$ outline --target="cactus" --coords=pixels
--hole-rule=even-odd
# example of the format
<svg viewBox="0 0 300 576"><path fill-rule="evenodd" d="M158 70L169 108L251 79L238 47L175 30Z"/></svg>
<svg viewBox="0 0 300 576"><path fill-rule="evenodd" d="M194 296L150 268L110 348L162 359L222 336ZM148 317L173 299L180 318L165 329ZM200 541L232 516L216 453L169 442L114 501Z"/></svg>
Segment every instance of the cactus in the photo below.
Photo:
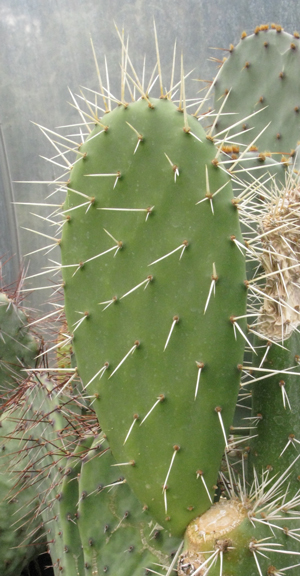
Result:
<svg viewBox="0 0 300 576"><path fill-rule="evenodd" d="M76 480L80 467L82 452L86 452L94 437L87 438L83 444L79 440L78 433L74 436L69 428L72 415L67 413L65 407L63 411L67 418L65 418L53 392L53 383L46 376L42 375L38 377L34 376L23 382L18 391L18 403L14 397L9 407L4 411L3 419L9 423L11 431L2 442L9 446L13 436L18 447L15 457L11 459L10 468L15 480L15 490L11 489L12 495L21 493L26 502L34 490L35 507L23 512L25 516L24 525L28 526L30 535L34 535L33 528L37 521L43 530L42 541L52 555L55 573L60 574L63 569L68 574L83 573L83 561L78 530L74 519L78 498L78 493ZM29 551L34 547L29 540ZM36 535L32 542L39 541Z"/></svg>
<svg viewBox="0 0 300 576"><path fill-rule="evenodd" d="M29 331L28 320L26 313L19 304L18 292L16 292L16 297L8 295L6 291L0 291L0 379L1 401L4 401L12 390L23 377L22 369L35 366L35 358L38 352L38 342L34 335Z"/></svg>
<svg viewBox="0 0 300 576"><path fill-rule="evenodd" d="M89 452L83 462L79 482L78 528L80 532L86 570L91 569L97 574L108 573L118 574L118 576L141 576L145 573L152 573L156 566L169 567L171 562L170 555L177 551L180 541L175 538L170 538L167 532L158 524L154 522L149 513L139 502L131 491L124 478L112 455L105 437L101 435L95 439Z"/></svg>
<svg viewBox="0 0 300 576"><path fill-rule="evenodd" d="M298 71L300 60L299 33L292 35L284 31L281 26L258 26L250 37L243 33L239 44L235 47L231 44L229 57L224 62L215 83L215 109L223 114L217 120L216 132L225 132L238 121L245 132L238 135L238 141L244 145L249 146L261 134L256 142L261 152L265 151L289 154L296 147L300 132L299 81Z"/></svg>
<svg viewBox="0 0 300 576"><path fill-rule="evenodd" d="M1 451L0 472L0 571L2 576L18 576L30 560L38 556L45 548L45 538L42 521L36 514L39 503L35 487L31 486L24 488L30 477L30 473L24 475L18 483L18 476L12 465L12 461L22 461L20 454L21 432L15 434L16 420L20 421L21 416L20 411L16 410L13 415L8 411L2 414L0 421L0 447Z"/></svg>
<svg viewBox="0 0 300 576"><path fill-rule="evenodd" d="M21 520L30 527L30 533L34 542L41 537L45 545L45 539L53 561L54 573L58 575L62 572L68 576L89 574L91 568L96 575L98 569L107 572L107 561L118 576L141 576L148 565L150 571L157 563L167 570L172 560L169 556L178 549L179 540L171 537L155 522L134 496L124 480L120 478L120 470L112 456L104 435L96 436L96 425L92 430L83 424L81 435L75 443L68 429L68 420L70 416L65 420L53 391L53 385L47 377L34 377L24 383L18 394L18 408L14 408L14 403L4 414L4 445L15 451L10 456L10 467L15 481L19 476L18 491L25 503L21 509ZM5 543L4 551L8 550L10 556L14 556L14 562L8 567L8 557L4 558L7 566L3 564L3 575L17 574L17 560L28 560L33 544L23 550L26 534L21 534L19 540L12 542L20 546L20 559L15 551L8 549L9 543ZM26 510L25 504L35 499L35 509ZM14 533L13 527L6 531L8 540ZM14 486L10 486L12 499L14 495Z"/></svg>
<svg viewBox="0 0 300 576"><path fill-rule="evenodd" d="M233 417L240 377L237 365L241 362L244 348L243 327L246 300L244 260L236 242L242 242L230 182L215 160L216 150L196 119L177 109L166 95L157 100L144 93L142 99L128 105L124 103L105 115L80 149L80 156L72 169L64 211L68 221L64 227L61 243L66 315L69 326L76 326L79 311L82 322L74 334L73 342L79 372L85 386L100 396L95 403L95 409L117 461L124 466L124 475L142 503L148 506L151 514L174 535L180 535L191 518L208 508L212 500L226 435ZM90 207L82 206L82 196L87 199Z"/></svg>
<svg viewBox="0 0 300 576"><path fill-rule="evenodd" d="M208 134L186 110L183 69L178 109L171 100L172 90L164 94L157 46L160 98L150 96L136 75L123 41L121 97L115 110L99 79L105 114L100 120L89 105L87 128L90 136L80 146L67 183L62 240L55 241L61 246L66 315L78 364L70 380L57 377L55 388L34 383L33 392L24 399L36 435L43 428L44 442L35 442L49 473L42 477L37 465L30 465L41 491L40 511L49 530L48 541L55 572L84 576L114 571L115 576L135 576L162 570L170 576L177 560L169 558L170 549L182 550L178 539L185 530L184 549L177 566L178 576L273 576L296 575L299 567L299 426L298 407L299 350L299 194L296 144L299 130L297 65L299 34L288 35L279 27L260 26L232 50L216 81L216 103L227 90L225 106L218 107L217 118ZM104 432L100 435L96 422L84 429L79 411L70 435L69 419L62 412L74 399L55 400L55 393L71 394L68 384L79 372L87 401L91 401ZM242 154L232 144L231 131L244 121L254 129L239 136ZM251 416L241 420L240 406L233 417L240 382L239 404L253 405ZM131 81L141 98L128 104L125 99L125 86ZM287 153L276 162L264 151ZM223 114L238 112L231 128ZM233 181L234 198L226 167ZM253 152L253 140L261 152ZM91 118L97 127L90 129Z"/></svg>

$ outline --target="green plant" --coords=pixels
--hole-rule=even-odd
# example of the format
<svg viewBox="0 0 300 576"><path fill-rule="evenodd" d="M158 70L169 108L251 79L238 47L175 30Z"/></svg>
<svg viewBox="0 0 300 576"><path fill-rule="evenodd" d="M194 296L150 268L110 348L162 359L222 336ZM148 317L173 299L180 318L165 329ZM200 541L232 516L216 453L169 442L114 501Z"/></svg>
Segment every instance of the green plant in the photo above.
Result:
<svg viewBox="0 0 300 576"><path fill-rule="evenodd" d="M117 576L140 576L143 570L171 574L177 560L169 561L170 542L165 533L171 531L180 555L185 528L184 547L177 566L179 576L277 576L296 576L299 565L299 392L299 202L296 147L298 130L298 76L293 72L298 62L298 35L290 36L277 27L260 26L231 51L215 81L216 113L206 134L200 125L202 101L192 117L187 114L183 66L178 107L171 101L174 79L168 92L164 92L157 44L158 97L152 96L137 77L122 36L121 97L111 111L112 97L104 90L99 72L100 94L105 114L99 119L99 104L88 104L88 113L79 109L89 134L84 143L72 143L69 151L78 151L73 165L65 157L66 141L62 138L61 155L70 170L70 181L58 187L66 192L66 200L58 215L65 217L61 241L62 265L55 263L44 273L63 271L65 308L76 357L76 367L62 368L73 374L64 381L58 380L58 393L67 392L63 402L56 402L53 388L40 403L47 408L41 417L32 419L38 433L41 420L46 426L45 462L55 477L40 479L47 522L51 523L50 505L55 507L61 542L55 533L49 543L56 573L100 574L111 566ZM83 380L81 404L92 419L94 407L106 439L94 421L88 435L78 411L72 433L60 410L74 400L68 386L78 372ZM157 523L164 528L162 542L156 546L149 539ZM266 151L279 153L285 144L285 158L275 162ZM54 432L58 461L48 451ZM63 420L49 428L49 414L53 412ZM123 513L125 501L135 512L130 518ZM56 432L68 430L67 447ZM116 468L108 444L122 472L115 475L110 468ZM226 113L240 113L227 123ZM271 85L265 70L272 65ZM135 89L141 98L134 102ZM277 133L268 125L271 118ZM241 145L231 144L237 137Z"/></svg>
<svg viewBox="0 0 300 576"><path fill-rule="evenodd" d="M34 367L39 345L37 339L29 329L29 323L26 311L22 308L20 294L20 287L18 287L14 294L10 295L7 289L0 291L0 385L1 403L5 402L10 393L17 385L22 375L22 370L25 368Z"/></svg>

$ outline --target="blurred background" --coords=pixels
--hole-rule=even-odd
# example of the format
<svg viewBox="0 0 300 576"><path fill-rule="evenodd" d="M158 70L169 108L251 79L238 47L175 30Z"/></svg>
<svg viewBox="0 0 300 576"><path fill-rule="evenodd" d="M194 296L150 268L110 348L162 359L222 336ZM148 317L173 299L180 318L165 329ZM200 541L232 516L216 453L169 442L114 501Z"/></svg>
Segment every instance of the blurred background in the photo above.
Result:
<svg viewBox="0 0 300 576"><path fill-rule="evenodd" d="M193 70L189 78L188 97L195 97L206 84L199 80L211 80L216 73L218 63L213 59L223 59L230 44L238 42L242 31L252 33L256 25L275 22L280 24L289 32L300 31L300 3L296 0L230 0L226 2L219 0L152 0L0 0L0 68L1 72L0 97L0 253L3 262L12 257L3 269L4 280L7 284L17 279L22 261L29 267L28 276L40 272L48 263L48 257L59 260L58 248L48 256L41 251L24 259L24 255L50 243L48 239L24 229L29 228L51 236L55 230L40 218L35 217L31 214L49 215L49 208L12 203L22 202L39 203L49 194L49 185L40 183L32 184L23 181L50 181L61 172L52 164L39 156L52 157L56 152L34 122L51 129L78 122L78 114L68 103L71 99L68 87L77 95L81 85L97 90L97 81L90 39L92 37L102 75L105 76L104 55L107 59L112 93L120 95L120 72L121 50L114 23L129 35L130 53L138 72L142 73L144 54L149 78L155 61L155 48L153 30L153 18L156 23L164 79L169 87L174 43L177 39L178 60L183 52L185 72ZM40 290L30 297L35 307L39 307L52 291ZM47 285L47 274L27 281L27 288ZM48 202L61 202L63 198L51 197ZM64 135L72 134L72 128L64 129Z"/></svg>

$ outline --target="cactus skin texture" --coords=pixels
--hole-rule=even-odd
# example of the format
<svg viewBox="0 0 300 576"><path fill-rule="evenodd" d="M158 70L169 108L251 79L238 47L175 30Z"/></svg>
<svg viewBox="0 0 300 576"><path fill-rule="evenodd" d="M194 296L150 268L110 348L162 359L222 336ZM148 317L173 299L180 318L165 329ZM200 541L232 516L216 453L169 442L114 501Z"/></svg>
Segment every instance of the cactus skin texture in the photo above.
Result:
<svg viewBox="0 0 300 576"><path fill-rule="evenodd" d="M11 490L13 497L16 492L17 499L21 496L29 502L27 510L19 511L24 524L25 534L22 540L29 544L29 551L33 550L31 542L39 542L39 538L51 555L55 576L59 574L84 574L83 559L77 526L74 520L78 498L77 484L74 480L81 462L80 458L83 448L80 444L74 448L67 427L68 423L60 412L60 407L52 392L53 384L45 375L38 377L33 377L19 386L10 408L5 410L3 418L9 422L11 431L2 442L9 447L13 435L17 449L15 456L10 458L10 469L15 481L15 489ZM39 499L35 507L30 508L30 499L34 502L35 498ZM43 529L41 538L37 532L39 525ZM32 536L28 543L28 534Z"/></svg>
<svg viewBox="0 0 300 576"><path fill-rule="evenodd" d="M27 512L23 532L15 536L14 527L9 528L12 515L6 514L3 519L8 525L3 536L0 560L3 554L3 576L16 576L31 557L33 551L40 552L42 547L34 548L32 544L40 539L51 555L55 576L62 573L68 576L87 576L91 573L100 574L109 571L117 576L144 576L146 568L155 569L154 563L169 566L180 542L157 524L132 493L118 468L103 434L98 436L94 425L92 434L87 425L84 437L72 438L68 429L69 417L65 420L55 397L52 393L52 382L45 376L38 379L32 378L19 396L20 408L5 411L3 418L3 444L13 450L9 455L11 473L18 486L9 483L12 498L17 491L17 506L28 504L28 509L22 508L20 512L20 524L24 522L23 514ZM17 551L8 549L13 545L17 546L25 543L30 545ZM18 483L18 470L23 469ZM26 534L27 522L30 527Z"/></svg>
<svg viewBox="0 0 300 576"><path fill-rule="evenodd" d="M259 474L261 470L272 472L276 478L282 475L292 466L289 477L289 496L293 495L299 490L300 464L299 460L295 463L295 459L300 452L300 422L298 409L300 392L299 385L300 369L299 365L300 351L300 338L298 333L294 332L284 343L284 348L278 348L274 343L270 348L270 343L265 344L257 339L256 344L259 352L253 365L259 365L267 350L267 356L263 363L265 369L279 372L253 386L252 393L252 410L253 416L258 418L257 435L252 441L249 456L249 472L255 469ZM272 429L272 441L266 443L265 438L269 435Z"/></svg>
<svg viewBox="0 0 300 576"><path fill-rule="evenodd" d="M42 521L39 516L34 518L38 508L38 498L35 487L24 488L30 477L30 473L17 482L17 476L12 465L13 460L18 461L18 453L20 449L22 431L15 434L16 420L20 420L21 414L17 409L12 415L9 410L1 415L0 424L0 448L1 452L0 473L0 572L2 576L18 576L29 562L40 554L45 548L45 539ZM29 518L30 524L28 529L27 522Z"/></svg>
<svg viewBox="0 0 300 576"><path fill-rule="evenodd" d="M269 28L264 25L256 29L254 34L247 37L244 33L237 47L231 47L231 53L223 65L216 81L215 94L215 107L217 112L224 103L224 98L228 95L227 101L222 109L222 116L218 119L217 132L225 130L238 121L244 118L243 129L249 131L238 135L239 142L249 145L264 128L271 122L269 126L256 142L262 152L267 151L289 154L296 146L299 138L300 129L299 98L300 83L298 71L300 62L300 54L299 35L286 33L280 26ZM249 119L248 116L261 110L262 111ZM225 116L233 112L235 116Z"/></svg>
<svg viewBox="0 0 300 576"><path fill-rule="evenodd" d="M0 292L0 384L1 394L3 394L3 390L9 392L15 387L17 382L24 377L22 370L25 367L35 367L35 358L38 352L38 343L36 339L30 332L27 326L28 322L27 317L22 309L14 299L9 297L5 292Z"/></svg>
<svg viewBox="0 0 300 576"><path fill-rule="evenodd" d="M127 106L121 106L108 113L80 149L83 156L73 167L64 209L68 222L64 228L61 244L66 316L71 330L78 320L78 311L86 317L75 332L73 342L80 375L89 392L97 394L95 409L117 462L123 465L124 475L142 503L148 506L151 514L174 535L180 535L190 520L210 506L225 441L234 412L240 377L237 367L243 355L244 339L240 332L244 329L244 320L234 321L245 313L245 263L235 241L242 242L230 182L215 160L215 148L195 119L184 115L167 99L142 99ZM82 193L88 201L82 206Z"/></svg>
<svg viewBox="0 0 300 576"><path fill-rule="evenodd" d="M143 576L150 573L157 568L157 563L168 567L171 561L170 555L177 551L180 541L176 538L170 538L168 533L152 520L148 512L140 504L121 475L122 471L117 467L106 440L100 435L94 442L89 452L83 461L79 480L78 528L80 533L84 556L84 562L87 576L93 569L95 574L109 573L118 576Z"/></svg>

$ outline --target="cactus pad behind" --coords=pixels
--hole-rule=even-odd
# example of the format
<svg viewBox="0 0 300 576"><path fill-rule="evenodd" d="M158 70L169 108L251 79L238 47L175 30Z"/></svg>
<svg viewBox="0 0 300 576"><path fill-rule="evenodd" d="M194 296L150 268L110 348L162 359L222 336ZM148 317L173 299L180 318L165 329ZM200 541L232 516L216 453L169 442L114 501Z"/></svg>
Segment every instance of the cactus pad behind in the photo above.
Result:
<svg viewBox="0 0 300 576"><path fill-rule="evenodd" d="M247 37L243 34L239 44L235 47L231 46L230 55L224 63L216 81L215 96L215 107L218 112L227 96L227 100L222 110L222 115L218 121L217 132L229 130L231 125L244 119L242 123L245 133L238 136L239 142L248 146L264 128L268 127L256 142L261 150L288 154L295 148L299 137L300 120L299 83L299 76L298 72L300 59L299 34L292 35L285 32L278 26L271 29L264 26L256 29L254 34ZM260 112L250 118L249 115Z"/></svg>

